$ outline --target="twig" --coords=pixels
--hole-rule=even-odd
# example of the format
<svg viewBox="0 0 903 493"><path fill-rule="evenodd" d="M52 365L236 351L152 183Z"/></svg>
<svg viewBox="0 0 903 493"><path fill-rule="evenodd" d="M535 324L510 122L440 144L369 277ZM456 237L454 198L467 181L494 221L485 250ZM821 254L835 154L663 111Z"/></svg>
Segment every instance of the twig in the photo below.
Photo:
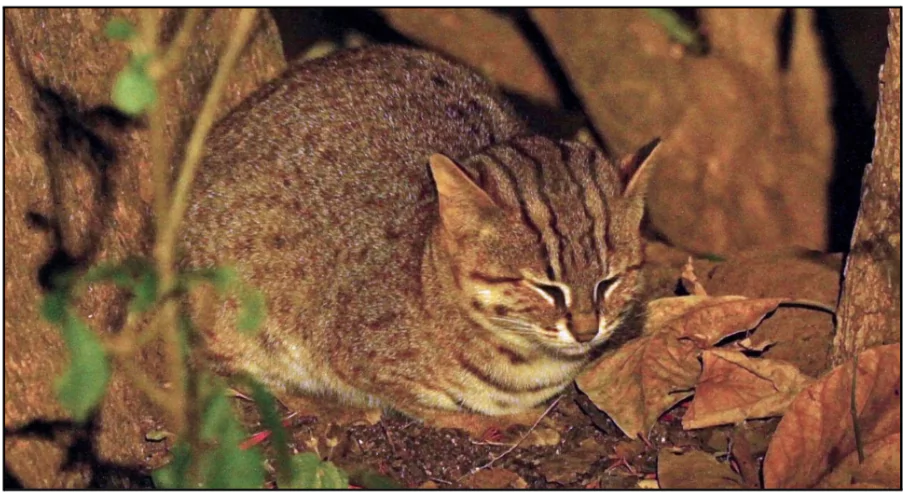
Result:
<svg viewBox="0 0 903 493"><path fill-rule="evenodd" d="M173 417L181 412L173 404L171 395L167 392L157 387L157 385L150 381L142 370L138 368L132 359L128 358L119 358L118 361L122 368L123 372L136 388L140 391L154 404L158 406Z"/></svg>
<svg viewBox="0 0 903 493"><path fill-rule="evenodd" d="M216 111L229 75L250 34L256 13L256 9L243 9L239 14L234 36L230 40L225 54L220 63L191 134L174 192L165 219L161 220L154 250L154 255L160 277L160 292L166 297L175 285L174 259L176 236L187 207L188 194L203 152L203 143L213 124ZM186 366L182 358L177 322L177 303L172 299L168 299L161 308L156 323L161 324L159 329L164 341L167 362L174 391L175 406L185 410L186 388ZM175 420L173 427L177 434L183 431L185 415L181 413Z"/></svg>
<svg viewBox="0 0 903 493"><path fill-rule="evenodd" d="M836 307L831 305L812 300L802 299L793 299L779 303L780 306L785 307L796 307L809 308L829 313L836 316Z"/></svg>
<svg viewBox="0 0 903 493"><path fill-rule="evenodd" d="M179 29L175 37L168 47L166 52L155 66L151 68L151 76L157 78L163 78L172 73L176 70L181 62L190 40L190 36L200 19L201 9L195 8L190 8L187 12Z"/></svg>
<svg viewBox="0 0 903 493"><path fill-rule="evenodd" d="M457 479L456 482L460 482L464 478L479 471L490 467L499 460L516 449L536 427L554 408L558 403L562 399L563 395L559 395L547 408L524 434L520 438L520 439L500 454L485 464L469 471Z"/></svg>
<svg viewBox="0 0 903 493"><path fill-rule="evenodd" d="M850 408L853 427L854 440L857 451L859 463L862 464L865 460L864 447L862 441L861 427L858 416L856 402L856 394L858 367L858 354L853 356L852 367L852 374Z"/></svg>
<svg viewBox="0 0 903 493"><path fill-rule="evenodd" d="M509 444L500 442L488 441L477 441L471 440L470 443L474 445L481 446L509 446Z"/></svg>
<svg viewBox="0 0 903 493"><path fill-rule="evenodd" d="M149 143L154 189L154 211L156 231L158 235L162 228L162 222L166 219L169 197L169 163L166 157L165 148L165 118L163 104L163 98L158 97L157 101L149 108ZM157 51L159 24L161 13L155 9L144 9L141 13L140 29L141 35L141 43L136 46L135 55L142 55L153 54Z"/></svg>
<svg viewBox="0 0 903 493"><path fill-rule="evenodd" d="M397 450L394 442L389 432L382 419L380 419L379 423L383 431L392 450L393 454L397 454Z"/></svg>
<svg viewBox="0 0 903 493"><path fill-rule="evenodd" d="M167 221L167 227L159 241L161 250L169 250L170 257L174 246L176 235L188 205L188 198L203 152L203 144L214 122L216 111L229 75L246 43L255 19L256 9L242 9L239 15L234 33L212 82L187 145L184 159L180 171Z"/></svg>
<svg viewBox="0 0 903 493"><path fill-rule="evenodd" d="M155 80L158 92L157 102L149 110L150 134L150 147L154 186L154 202L157 239L161 236L166 224L170 198L170 163L166 155L165 136L165 113L162 103L167 100L165 82L182 61L191 33L200 18L200 9L189 9L175 38L163 56L149 68L149 74ZM159 15L147 9L142 18L145 48L150 53L157 52L157 35L159 20Z"/></svg>
<svg viewBox="0 0 903 493"><path fill-rule="evenodd" d="M164 304L153 320L154 330L161 334L164 344L164 360L168 373L168 377L174 388L169 394L170 400L165 409L171 412L172 428L177 435L183 432L185 425L185 363L181 357L181 346L175 321L176 313L176 303L169 302ZM165 137L165 94L160 91L162 85L158 84L158 99L149 109L149 139L154 189L154 204L156 239L158 247L161 233L166 230L167 217L170 195L169 187L170 177L170 164L166 154ZM142 52L155 55L157 49L159 25L161 11L153 9L144 9L141 16ZM174 277L171 254L165 255L157 248L155 255L156 266L160 277L161 294L168 292ZM131 337L132 326L128 324L123 331L127 337Z"/></svg>
<svg viewBox="0 0 903 493"><path fill-rule="evenodd" d="M656 448L651 442L648 437L644 436L642 433L638 433L637 435L640 440L643 441L645 446L647 450L655 450Z"/></svg>

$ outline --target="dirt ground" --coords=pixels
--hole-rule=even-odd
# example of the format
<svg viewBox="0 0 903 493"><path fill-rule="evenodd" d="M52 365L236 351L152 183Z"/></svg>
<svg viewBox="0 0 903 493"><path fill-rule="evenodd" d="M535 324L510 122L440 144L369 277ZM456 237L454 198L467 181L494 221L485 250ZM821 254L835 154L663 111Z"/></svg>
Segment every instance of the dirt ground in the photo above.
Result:
<svg viewBox="0 0 903 493"><path fill-rule="evenodd" d="M392 478L405 488L550 488L579 489L586 488L619 489L634 488L639 480L655 474L657 451L662 448L681 446L716 452L726 452L727 440L722 440L724 448L711 447L706 438L715 433L684 432L677 419L684 411L679 407L664 417L649 438L649 445L627 440L610 419L597 410L592 417L580 409L593 406L572 386L554 408L540 423L546 433L533 432L517 447L494 463L490 469L481 469L530 430L520 425L510 428L497 442L477 439L460 430L431 428L401 415L386 416L375 426L321 427L315 418L296 418L290 426L294 442L302 451L311 437L324 436L337 439L337 444L324 455L350 472L370 470ZM619 461L619 447L630 452L625 461ZM549 436L549 429L561 434L559 440ZM515 474L498 473L501 469Z"/></svg>

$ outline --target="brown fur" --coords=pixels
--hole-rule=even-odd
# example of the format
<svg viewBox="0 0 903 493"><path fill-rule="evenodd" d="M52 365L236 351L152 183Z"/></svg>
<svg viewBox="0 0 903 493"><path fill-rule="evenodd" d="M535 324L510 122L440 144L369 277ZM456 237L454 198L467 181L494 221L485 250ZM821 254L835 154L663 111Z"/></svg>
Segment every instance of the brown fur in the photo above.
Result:
<svg viewBox="0 0 903 493"><path fill-rule="evenodd" d="M235 311L221 306L213 327L206 327L209 347L235 370L248 372L282 391L332 395L356 404L390 406L416 416L465 410L488 414L519 413L544 401L566 386L634 307L642 260L639 233L645 180L625 186L617 168L598 152L582 145L526 135L524 126L487 83L467 70L430 53L386 47L347 52L293 68L226 119L213 132L195 190L182 243L190 267L232 264L267 296L270 312L260 335L242 336L234 330ZM594 301L597 283L614 276L621 281Z"/></svg>

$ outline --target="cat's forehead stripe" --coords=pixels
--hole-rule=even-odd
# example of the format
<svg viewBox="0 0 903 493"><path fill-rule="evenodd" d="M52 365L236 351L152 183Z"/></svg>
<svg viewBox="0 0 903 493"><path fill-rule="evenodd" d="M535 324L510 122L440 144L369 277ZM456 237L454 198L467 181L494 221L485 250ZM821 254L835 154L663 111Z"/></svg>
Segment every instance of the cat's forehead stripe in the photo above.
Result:
<svg viewBox="0 0 903 493"><path fill-rule="evenodd" d="M549 234L549 215L545 209L536 207L538 200L530 200L529 197L535 197L539 195L537 183L538 179L538 165L527 159L534 166L525 166L524 161L507 158L500 158L487 153L490 158L487 168L488 174L494 178L501 194L510 193L509 197L515 198L519 206L522 218L527 226L534 232L541 247L541 252L544 261L551 266L556 277L560 277L560 249L556 247L557 238L553 238L555 242L550 241ZM522 168L533 168L531 174L515 171L510 166L517 166ZM524 157L529 158L508 145L507 149ZM500 180L499 173L503 174L505 178Z"/></svg>
<svg viewBox="0 0 903 493"><path fill-rule="evenodd" d="M532 209L537 222L547 227L540 230L542 239L549 253L549 261L554 275L553 280L560 280L565 278L563 268L564 238L558 226L558 215L553 207L549 192L550 180L546 180L542 162L534 157L523 148L512 142L510 148L531 165L535 182L528 180L523 180L523 186L530 195L539 200L527 200L528 209Z"/></svg>
<svg viewBox="0 0 903 493"><path fill-rule="evenodd" d="M570 146L566 143L559 143L558 147L560 151L559 157L570 181L576 185L583 214L582 227L578 240L574 246L574 251L579 247L582 251L583 266L591 265L593 256L598 255L598 245L595 239L596 218L592 213L587 203L587 193L585 184L591 183L586 179L586 172L587 164L581 148L576 148L577 153L572 153ZM572 256L576 256L576 252L572 251ZM576 258L572 262L576 264Z"/></svg>
<svg viewBox="0 0 903 493"><path fill-rule="evenodd" d="M587 191L593 192L586 195L590 211L598 211L601 215L593 217L593 234L602 265L607 269L609 264L608 259L608 246L607 225L611 217L611 213L607 197L600 187L597 174L591 170L588 170L589 179L586 181L593 187L587 187ZM587 165L592 166L598 158L596 150L591 150Z"/></svg>
<svg viewBox="0 0 903 493"><path fill-rule="evenodd" d="M605 222L608 218L608 206L605 195L607 189L600 189L595 174L595 159L599 156L591 149L557 142L545 141L542 146L521 145L518 141L510 146L537 170L539 194L530 195L527 206L538 212L547 211L550 218L544 241L557 247L550 249L558 254L551 258L558 260L558 264L551 264L558 280L568 279L567 272L580 272L599 261L605 262L606 231ZM520 172L519 180L529 181L530 176ZM542 223L538 217L536 223Z"/></svg>
<svg viewBox="0 0 903 493"><path fill-rule="evenodd" d="M487 151L485 154L488 158L486 162L485 171L498 188L498 192L504 197L512 198L518 203L524 223L536 236L542 247L542 253L544 260L548 261L549 257L549 253L542 239L542 234L540 228L533 220L529 212L528 207L523 195L519 191L515 177L515 173L506 165L505 160L500 159Z"/></svg>
<svg viewBox="0 0 903 493"><path fill-rule="evenodd" d="M483 154L485 158L477 161L477 172L483 185L492 187L502 201L519 206L523 223L536 235L544 261L552 268L553 280L567 279L566 272L576 272L597 261L605 266L609 242L606 223L611 215L607 196L610 187L601 186L593 168L599 158L596 150L560 143L533 148L529 143L514 142ZM576 199L572 203L568 197Z"/></svg>

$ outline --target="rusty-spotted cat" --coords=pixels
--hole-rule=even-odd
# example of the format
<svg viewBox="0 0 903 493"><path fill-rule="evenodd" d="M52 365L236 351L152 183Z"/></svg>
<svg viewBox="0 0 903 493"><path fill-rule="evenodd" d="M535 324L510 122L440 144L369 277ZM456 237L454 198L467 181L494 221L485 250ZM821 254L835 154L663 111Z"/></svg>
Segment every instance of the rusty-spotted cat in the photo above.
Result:
<svg viewBox="0 0 903 493"><path fill-rule="evenodd" d="M293 67L220 122L211 135L195 187L182 241L187 266L230 264L265 293L269 314L259 333L244 336L234 329L235 311L233 304L220 305L213 326L204 328L209 348L228 369L249 373L281 392L326 395L357 405L390 407L416 417L444 411L502 415L530 410L563 390L638 307L642 256L640 232L648 170L641 157L618 166L590 146L531 135L505 101L479 76L434 54L393 46L348 51Z"/></svg>

